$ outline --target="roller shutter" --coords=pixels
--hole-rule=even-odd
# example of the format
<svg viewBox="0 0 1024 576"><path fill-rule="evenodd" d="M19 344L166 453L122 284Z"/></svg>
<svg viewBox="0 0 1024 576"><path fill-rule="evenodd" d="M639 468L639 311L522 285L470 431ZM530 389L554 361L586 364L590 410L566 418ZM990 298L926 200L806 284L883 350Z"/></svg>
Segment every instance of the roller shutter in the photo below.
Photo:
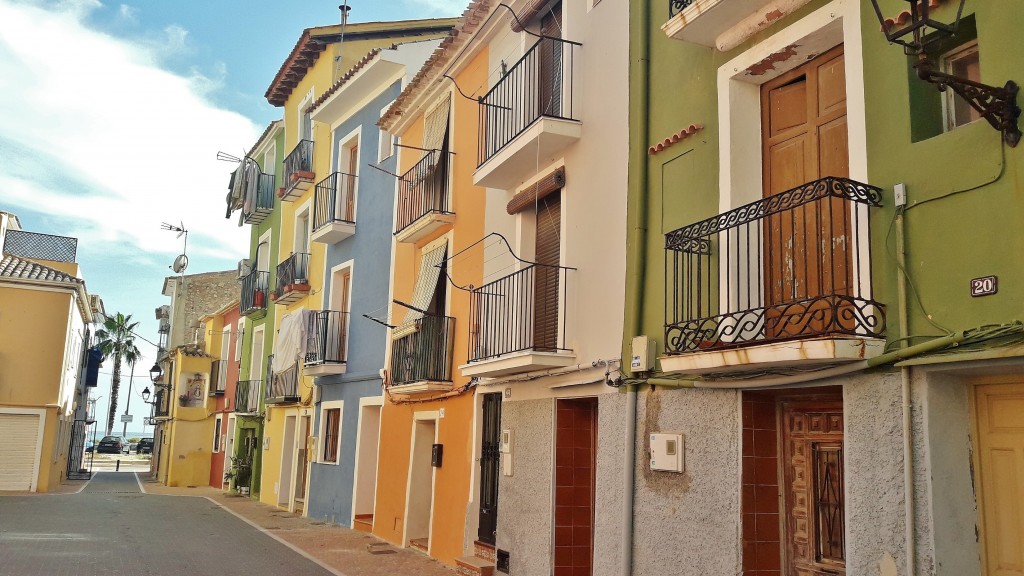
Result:
<svg viewBox="0 0 1024 576"><path fill-rule="evenodd" d="M0 490L34 491L36 487L36 478L39 460L38 450L40 429L40 416L36 414L18 414L2 413L0 417L0 448Z"/></svg>

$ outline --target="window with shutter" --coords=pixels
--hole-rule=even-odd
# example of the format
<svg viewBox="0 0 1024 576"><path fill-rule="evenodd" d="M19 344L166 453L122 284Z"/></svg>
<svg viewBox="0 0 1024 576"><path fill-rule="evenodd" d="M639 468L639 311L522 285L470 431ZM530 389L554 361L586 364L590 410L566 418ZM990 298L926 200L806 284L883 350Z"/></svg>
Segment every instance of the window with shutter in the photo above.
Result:
<svg viewBox="0 0 1024 576"><path fill-rule="evenodd" d="M560 257L560 229L561 217L560 202L561 192L556 192L538 200L536 217L535 262L534 290L533 331L535 350L555 351L558 347L559 287Z"/></svg>

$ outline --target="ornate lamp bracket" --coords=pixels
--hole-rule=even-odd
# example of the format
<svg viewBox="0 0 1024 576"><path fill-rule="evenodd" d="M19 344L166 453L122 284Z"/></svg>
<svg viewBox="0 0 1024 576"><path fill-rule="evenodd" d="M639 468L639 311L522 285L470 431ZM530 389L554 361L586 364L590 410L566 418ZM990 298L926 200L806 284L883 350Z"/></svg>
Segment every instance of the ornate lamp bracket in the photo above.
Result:
<svg viewBox="0 0 1024 576"><path fill-rule="evenodd" d="M1020 87L1014 81L1009 81L1002 87L994 87L934 70L928 61L922 58L915 66L920 79L933 84L942 92L949 88L964 99L970 106L980 113L991 126L1002 133L1004 142L1012 148L1020 142L1022 134L1018 126L1018 119L1022 111L1015 101Z"/></svg>

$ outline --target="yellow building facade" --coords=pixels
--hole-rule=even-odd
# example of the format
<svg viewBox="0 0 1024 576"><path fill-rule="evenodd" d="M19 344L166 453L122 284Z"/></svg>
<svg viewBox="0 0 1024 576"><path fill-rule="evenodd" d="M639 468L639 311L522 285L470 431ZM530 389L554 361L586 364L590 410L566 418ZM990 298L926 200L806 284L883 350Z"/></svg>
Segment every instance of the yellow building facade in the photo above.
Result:
<svg viewBox="0 0 1024 576"><path fill-rule="evenodd" d="M0 260L0 439L0 490L49 492L66 478L75 412L83 398L85 352L90 342L94 320L93 299L87 292L77 263L3 254ZM8 214L0 213L0 224L8 223ZM0 227L0 232L15 233L21 231ZM0 245L5 245L4 234L0 233Z"/></svg>
<svg viewBox="0 0 1024 576"><path fill-rule="evenodd" d="M157 480L168 486L203 486L209 483L212 447L215 425L213 414L216 408L214 398L209 395L211 376L212 357L197 346L183 345L168 351L165 380L173 385L173 391L167 403L169 415L157 418L164 421L158 454Z"/></svg>
<svg viewBox="0 0 1024 576"><path fill-rule="evenodd" d="M269 102L283 109L286 148L281 187L276 194L282 200L279 253L271 256L271 266L277 266L277 283L271 295L278 333L267 351L268 372L263 397L265 407L260 500L265 503L304 513L304 502L308 484L314 425L314 379L304 373L299 351L304 343L295 333L302 333L308 312L324 308L325 244L311 242L315 184L337 170L340 162L331 138L331 126L312 122L308 109L364 56L375 49L385 48L399 42L441 37L455 21L438 19L348 24L306 29L265 94ZM293 337L280 339L282 329Z"/></svg>

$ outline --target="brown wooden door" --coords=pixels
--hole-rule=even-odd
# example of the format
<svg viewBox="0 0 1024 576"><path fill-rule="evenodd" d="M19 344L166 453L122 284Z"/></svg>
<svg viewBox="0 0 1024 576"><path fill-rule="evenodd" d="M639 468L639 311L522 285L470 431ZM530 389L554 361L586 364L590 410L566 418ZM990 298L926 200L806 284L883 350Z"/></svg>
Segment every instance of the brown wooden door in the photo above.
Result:
<svg viewBox="0 0 1024 576"><path fill-rule="evenodd" d="M843 447L843 412L841 394L832 398L822 397L812 400L785 399L780 402L783 480L784 536L784 573L790 576L820 576L845 574L845 519Z"/></svg>
<svg viewBox="0 0 1024 576"><path fill-rule="evenodd" d="M769 197L828 176L849 177L844 58L841 45L762 86L763 196ZM849 215L840 199L827 198L767 217L764 230L765 270L765 300L769 338L792 337L822 332L830 323L827 316L808 314L810 310L834 307L833 295L848 294L851 283Z"/></svg>
<svg viewBox="0 0 1024 576"><path fill-rule="evenodd" d="M348 166L347 171L350 176L345 176L344 188L343 215L342 219L350 222L354 220L354 207L355 179L358 168L358 163L359 145L354 145L349 149Z"/></svg>
<svg viewBox="0 0 1024 576"><path fill-rule="evenodd" d="M560 263L560 224L561 220L560 201L560 191L539 200L536 217L536 246L534 274L533 331L533 349L537 350L552 351L557 350L559 343L559 327Z"/></svg>

